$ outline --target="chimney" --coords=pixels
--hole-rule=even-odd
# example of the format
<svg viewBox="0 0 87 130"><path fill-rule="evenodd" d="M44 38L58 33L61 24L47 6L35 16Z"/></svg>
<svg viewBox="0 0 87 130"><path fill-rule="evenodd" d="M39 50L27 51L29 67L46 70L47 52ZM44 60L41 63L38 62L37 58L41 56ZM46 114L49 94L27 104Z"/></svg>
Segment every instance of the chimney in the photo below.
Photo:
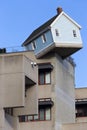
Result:
<svg viewBox="0 0 87 130"><path fill-rule="evenodd" d="M63 11L61 7L58 7L57 9L57 13L58 15Z"/></svg>

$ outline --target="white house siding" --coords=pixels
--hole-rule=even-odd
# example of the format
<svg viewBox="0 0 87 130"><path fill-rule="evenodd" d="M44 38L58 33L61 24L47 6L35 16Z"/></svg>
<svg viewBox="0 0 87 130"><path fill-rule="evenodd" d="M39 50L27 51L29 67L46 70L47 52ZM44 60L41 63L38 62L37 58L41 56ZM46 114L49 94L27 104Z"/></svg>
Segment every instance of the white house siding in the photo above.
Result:
<svg viewBox="0 0 87 130"><path fill-rule="evenodd" d="M52 28L51 29L54 42L58 44L70 44L68 43L73 44L79 44L77 45L82 44L82 42L79 29L73 22L70 22L72 21L67 18L66 17L65 15L61 15L60 17L55 20L52 24ZM55 29L58 29L59 35L60 36L56 36L55 31ZM77 37L73 37L73 30L77 31L76 32Z"/></svg>

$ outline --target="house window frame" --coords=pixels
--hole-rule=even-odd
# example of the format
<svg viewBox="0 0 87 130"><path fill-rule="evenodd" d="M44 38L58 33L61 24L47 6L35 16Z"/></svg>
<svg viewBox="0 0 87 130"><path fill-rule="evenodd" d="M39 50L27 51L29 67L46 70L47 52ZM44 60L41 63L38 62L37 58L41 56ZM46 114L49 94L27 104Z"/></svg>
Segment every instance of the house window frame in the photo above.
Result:
<svg viewBox="0 0 87 130"><path fill-rule="evenodd" d="M40 70L39 71L39 77L38 75L39 79L38 77L39 81L38 80L39 84L40 85L47 85L51 84L51 70L47 69L46 70L44 69ZM49 82L46 81L47 76L49 73ZM43 77L43 81L41 81L41 74L43 74L42 77L43 75L42 79Z"/></svg>
<svg viewBox="0 0 87 130"><path fill-rule="evenodd" d="M46 43L47 40L46 35L47 34L42 34L41 38L42 36L42 42L45 43Z"/></svg>
<svg viewBox="0 0 87 130"><path fill-rule="evenodd" d="M55 29L55 32L56 36L59 36L59 30L57 29Z"/></svg>
<svg viewBox="0 0 87 130"><path fill-rule="evenodd" d="M32 49L35 50L37 48L36 43L36 41L33 41L32 44Z"/></svg>
<svg viewBox="0 0 87 130"><path fill-rule="evenodd" d="M76 30L73 30L73 37L77 37L77 35Z"/></svg>

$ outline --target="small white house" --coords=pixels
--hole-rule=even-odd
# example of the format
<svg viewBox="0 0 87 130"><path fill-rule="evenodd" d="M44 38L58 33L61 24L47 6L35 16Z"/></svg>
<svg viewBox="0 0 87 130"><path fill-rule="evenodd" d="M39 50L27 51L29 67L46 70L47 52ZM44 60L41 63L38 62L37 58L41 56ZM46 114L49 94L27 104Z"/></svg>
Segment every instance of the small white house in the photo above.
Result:
<svg viewBox="0 0 87 130"><path fill-rule="evenodd" d="M81 38L80 33L81 26L79 25L64 12L63 12L62 8L58 8L57 11L57 15L56 15L49 20L41 26L34 31L32 33L24 42L22 45L23 46L25 46L27 50L34 50L35 54L36 57L39 58L48 53L49 52L53 51L58 53L63 59L71 55L77 51L82 48L82 42Z"/></svg>

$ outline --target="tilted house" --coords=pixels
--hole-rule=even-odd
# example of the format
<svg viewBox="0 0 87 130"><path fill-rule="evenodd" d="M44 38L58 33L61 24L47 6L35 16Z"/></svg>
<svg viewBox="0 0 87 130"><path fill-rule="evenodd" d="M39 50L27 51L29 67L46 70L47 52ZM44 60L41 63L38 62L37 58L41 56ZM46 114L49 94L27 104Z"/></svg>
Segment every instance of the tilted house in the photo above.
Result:
<svg viewBox="0 0 87 130"><path fill-rule="evenodd" d="M31 50L33 49L37 58L39 58L43 56L49 52L55 52L59 55L64 59L77 51L82 48L82 42L80 34L80 29L81 29L80 25L79 25L64 12L63 13L62 8L58 8L57 11L57 15L56 15L41 26L34 31L32 33L25 41L23 44L23 46L26 46L27 50Z"/></svg>

